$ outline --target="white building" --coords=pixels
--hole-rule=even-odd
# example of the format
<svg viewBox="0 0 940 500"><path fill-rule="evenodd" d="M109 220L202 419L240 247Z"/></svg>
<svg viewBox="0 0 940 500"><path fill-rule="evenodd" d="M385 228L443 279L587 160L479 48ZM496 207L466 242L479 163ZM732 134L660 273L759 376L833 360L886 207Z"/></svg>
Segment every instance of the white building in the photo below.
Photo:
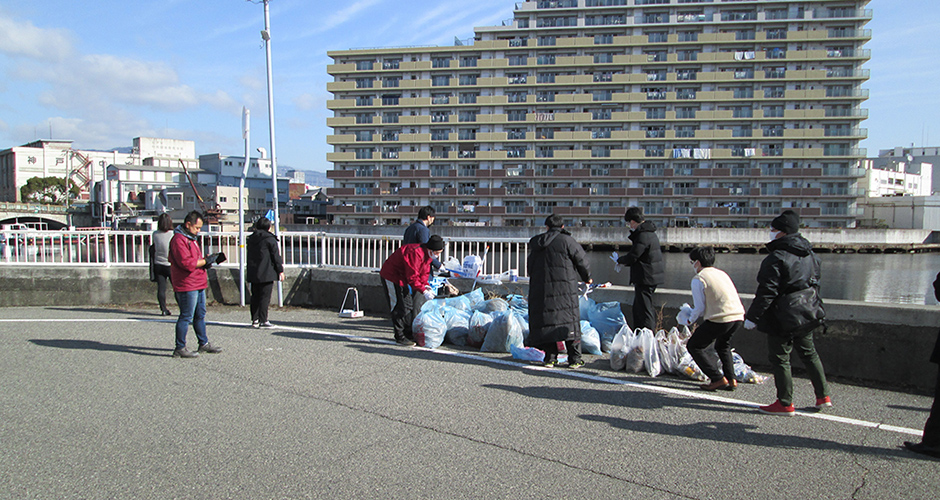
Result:
<svg viewBox="0 0 940 500"><path fill-rule="evenodd" d="M81 191L80 198L85 200L89 199L92 186L97 182L103 180L106 166L112 164L123 164L130 160L131 154L109 151L78 150L72 147L72 141L40 140L0 151L0 201L15 202L22 202L20 189L32 177L57 177L64 178L72 172L71 181L80 186Z"/></svg>
<svg viewBox="0 0 940 500"><path fill-rule="evenodd" d="M896 161L887 162L880 168L875 166L876 162L874 159L868 159L863 162L865 166L865 187L868 197L905 196L929 196L932 192L932 167L931 163L918 162Z"/></svg>
<svg viewBox="0 0 940 500"><path fill-rule="evenodd" d="M905 163L909 165L908 172L915 173L922 173L920 169L921 165L930 165L928 169L932 171L933 165L940 164L940 147L898 147L880 150L878 157L873 159L875 168L886 168L892 164ZM932 192L940 192L940 176L932 176Z"/></svg>

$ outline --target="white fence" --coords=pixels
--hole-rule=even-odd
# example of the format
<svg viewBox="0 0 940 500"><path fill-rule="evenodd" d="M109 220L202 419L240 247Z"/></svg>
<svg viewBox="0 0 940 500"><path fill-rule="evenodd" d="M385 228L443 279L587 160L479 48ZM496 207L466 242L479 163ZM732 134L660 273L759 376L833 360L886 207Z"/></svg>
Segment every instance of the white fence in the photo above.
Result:
<svg viewBox="0 0 940 500"><path fill-rule="evenodd" d="M115 231L109 230L72 231L0 230L0 265L63 266L149 266L149 247L151 243L151 233L144 231ZM401 245L400 238L385 236L334 234L319 232L281 232L280 245L285 267L331 267L379 269L386 258ZM496 274L516 268L520 276L527 276L525 259L528 253L528 239L498 238L483 240L468 238L453 238L446 240L442 260L453 257L461 261L468 255L485 256L483 274ZM222 267L238 267L239 253L238 233L199 233L199 243L205 253L224 252L228 260Z"/></svg>

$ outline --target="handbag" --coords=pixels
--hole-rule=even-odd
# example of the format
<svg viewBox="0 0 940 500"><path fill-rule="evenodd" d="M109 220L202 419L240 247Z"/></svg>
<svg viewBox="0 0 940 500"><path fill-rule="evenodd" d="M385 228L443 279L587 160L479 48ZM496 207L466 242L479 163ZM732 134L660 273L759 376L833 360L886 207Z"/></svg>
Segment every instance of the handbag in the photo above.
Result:
<svg viewBox="0 0 940 500"><path fill-rule="evenodd" d="M776 321L776 330L785 336L795 337L807 333L823 323L825 316L825 312L822 301L819 295L817 286L809 286L809 287L779 296L774 302L771 310Z"/></svg>

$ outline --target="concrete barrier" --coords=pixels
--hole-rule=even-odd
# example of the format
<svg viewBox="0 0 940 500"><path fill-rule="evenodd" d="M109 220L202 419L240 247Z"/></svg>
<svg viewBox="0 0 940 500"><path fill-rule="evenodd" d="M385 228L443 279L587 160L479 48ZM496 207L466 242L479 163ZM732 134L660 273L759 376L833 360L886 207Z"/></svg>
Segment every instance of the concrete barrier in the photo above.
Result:
<svg viewBox="0 0 940 500"><path fill-rule="evenodd" d="M875 384L920 391L931 391L935 382L937 366L927 362L940 326L940 307L932 306L878 304L827 299L828 333L817 337L816 344L828 374L864 384ZM55 267L0 266L0 306L95 306L107 304L153 304L156 310L156 284L149 282L147 269L140 267ZM344 294L349 286L358 288L362 310L371 315L387 315L387 306L377 273L358 270L307 268L287 268L284 287L285 305L339 310ZM238 304L237 269L223 267L210 270L209 300L223 304ZM734 346L750 365L764 369L768 366L765 334L754 331L745 331L734 339ZM656 292L655 303L661 307L662 322L667 328L676 324L675 317L681 304L692 302L690 291L661 289ZM633 288L613 287L594 291L590 297L599 302L619 301L629 322ZM523 282L483 286L485 293L503 295L514 293L527 295L528 287ZM472 284L469 280L451 280L463 291L469 291ZM742 294L746 306L754 296ZM795 359L794 366L801 367L799 360Z"/></svg>

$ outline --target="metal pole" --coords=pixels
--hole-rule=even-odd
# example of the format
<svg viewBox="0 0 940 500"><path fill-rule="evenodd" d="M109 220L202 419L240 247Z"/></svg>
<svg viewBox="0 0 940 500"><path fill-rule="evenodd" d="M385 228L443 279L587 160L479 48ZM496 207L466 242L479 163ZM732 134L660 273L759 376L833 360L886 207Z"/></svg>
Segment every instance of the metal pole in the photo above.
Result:
<svg viewBox="0 0 940 500"><path fill-rule="evenodd" d="M248 172L250 159L250 119L249 121L250 114L247 108L243 106L243 135L245 147L245 152L243 169L239 184L238 222L239 226L239 274L240 304L241 308L245 306L245 284L246 274L245 270L246 252L244 226L244 198L245 180Z"/></svg>
<svg viewBox="0 0 940 500"><path fill-rule="evenodd" d="M280 241L278 201L277 172L275 141L273 86L272 68L271 47L270 41L269 0L264 0L264 29L262 32L262 37L265 43L266 55L268 107L270 150L270 157L272 172L273 196L273 204L275 237ZM277 285L278 306L283 308L283 283L278 280Z"/></svg>

